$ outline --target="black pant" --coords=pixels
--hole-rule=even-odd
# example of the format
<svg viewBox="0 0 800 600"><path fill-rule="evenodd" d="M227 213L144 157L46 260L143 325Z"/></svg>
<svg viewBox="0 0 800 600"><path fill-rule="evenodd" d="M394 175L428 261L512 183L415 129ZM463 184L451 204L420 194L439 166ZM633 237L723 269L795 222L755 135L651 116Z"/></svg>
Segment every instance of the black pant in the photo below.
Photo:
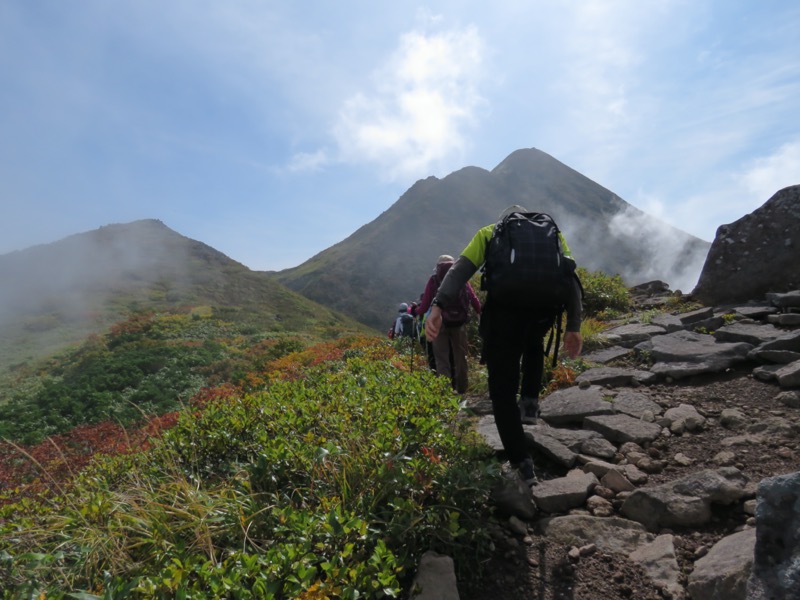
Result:
<svg viewBox="0 0 800 600"><path fill-rule="evenodd" d="M541 386L544 356L544 338L553 323L553 317L534 314L527 310L494 307L488 302L481 316L481 334L488 373L489 393L498 432L508 459L512 463L520 462L529 456L527 449L521 418L516 399L520 384L520 365L523 355L525 372L523 379L523 395L537 397Z"/></svg>

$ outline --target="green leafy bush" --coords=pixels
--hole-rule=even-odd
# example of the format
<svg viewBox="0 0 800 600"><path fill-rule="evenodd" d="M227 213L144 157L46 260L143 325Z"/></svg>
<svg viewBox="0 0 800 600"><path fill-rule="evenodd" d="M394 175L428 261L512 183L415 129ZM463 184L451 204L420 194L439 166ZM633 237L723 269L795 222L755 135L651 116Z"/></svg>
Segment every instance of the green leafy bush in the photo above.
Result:
<svg viewBox="0 0 800 600"><path fill-rule="evenodd" d="M44 503L23 502L0 509L0 587L7 598L27 597L188 598L381 598L401 596L423 552L433 550L453 555L463 581L478 574L491 546L484 526L490 490L499 472L493 456L458 415L459 401L446 380L424 370L404 371L396 358L377 360L352 353L332 370L326 363L307 369L300 379L272 381L266 391L211 400L203 410L183 413L178 422L144 453L106 457L82 473L65 493Z"/></svg>
<svg viewBox="0 0 800 600"><path fill-rule="evenodd" d="M604 312L612 312L623 313L629 311L631 307L631 300L629 292L620 275L611 276L599 271L591 272L579 266L578 272L584 291L584 305L585 313L589 316L597 316Z"/></svg>

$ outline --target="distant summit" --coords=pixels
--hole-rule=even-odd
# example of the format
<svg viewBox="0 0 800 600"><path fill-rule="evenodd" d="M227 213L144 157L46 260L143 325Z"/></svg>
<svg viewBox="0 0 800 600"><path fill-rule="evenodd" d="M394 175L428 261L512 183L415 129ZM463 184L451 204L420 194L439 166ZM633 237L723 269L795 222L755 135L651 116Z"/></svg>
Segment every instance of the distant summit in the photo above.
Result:
<svg viewBox="0 0 800 600"><path fill-rule="evenodd" d="M255 327L278 334L285 332L325 335L325 331L367 331L366 327L343 315L336 313L284 287L263 273L255 272L207 245L179 234L157 220L141 220L125 224L112 224L51 243L32 247L0 256L0 375L8 366L24 363L92 333L97 333L135 311L162 311L191 306L206 306L224 320L251 324Z"/></svg>
<svg viewBox="0 0 800 600"><path fill-rule="evenodd" d="M343 241L327 249L297 267L281 271L274 276L289 287L322 304L347 313L373 327L383 329L399 302L418 298L438 256L445 253L457 256L478 228L496 221L501 210L514 203L534 211L550 213L561 227L580 266L622 276L629 286L656 279L668 282L673 289L691 290L695 283L711 244L646 215L603 187L538 149L517 149L491 171L472 166L454 172L441 179L430 177L415 183L388 210Z"/></svg>

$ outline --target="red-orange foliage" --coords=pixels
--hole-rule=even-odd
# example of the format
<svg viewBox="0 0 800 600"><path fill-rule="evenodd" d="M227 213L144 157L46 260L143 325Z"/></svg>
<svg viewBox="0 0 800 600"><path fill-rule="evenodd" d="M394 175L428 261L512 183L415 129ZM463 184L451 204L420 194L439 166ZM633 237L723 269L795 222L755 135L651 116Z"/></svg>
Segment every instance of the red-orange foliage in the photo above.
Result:
<svg viewBox="0 0 800 600"><path fill-rule="evenodd" d="M19 447L0 440L0 506L22 498L35 496L64 486L98 454L112 455L147 451L152 440L177 424L179 414L175 412L149 418L139 429L127 430L115 423L106 422L78 427L65 434L55 436L35 446ZM319 344L300 352L295 352L266 364L262 373L248 372L246 388L265 381L271 377L294 379L302 376L305 368L336 360L342 360L348 350L360 350L368 360L390 359L397 355L393 346L378 338L362 337L351 337ZM209 402L228 399L243 393L243 389L229 382L216 386L201 389L188 403L193 409L202 410ZM152 325L153 314L136 316L116 326L112 334L121 336L142 331ZM398 369L408 369L408 360L397 360Z"/></svg>
<svg viewBox="0 0 800 600"><path fill-rule="evenodd" d="M150 440L177 424L178 412L150 418L140 429L127 430L115 423L106 422L78 427L65 434L54 436L34 446L22 447L0 441L0 492L6 492L7 496L0 496L0 504L12 502L23 497L35 496L49 490L55 490L67 483L78 473L87 466L95 455L104 454L109 455L143 451L149 448Z"/></svg>

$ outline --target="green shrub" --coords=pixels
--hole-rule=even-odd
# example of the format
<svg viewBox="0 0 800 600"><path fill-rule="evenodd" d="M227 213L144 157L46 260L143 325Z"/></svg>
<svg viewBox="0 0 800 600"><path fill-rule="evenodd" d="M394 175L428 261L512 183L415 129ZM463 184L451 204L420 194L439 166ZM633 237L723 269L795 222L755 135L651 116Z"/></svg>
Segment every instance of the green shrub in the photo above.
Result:
<svg viewBox="0 0 800 600"><path fill-rule="evenodd" d="M104 458L83 473L63 496L38 505L0 509L0 586L8 598L29 597L64 598L99 592L109 598L381 598L402 596L424 551L433 550L454 556L462 581L477 575L492 546L486 528L490 491L500 473L491 453L458 415L460 399L449 390L449 382L422 369L407 373L390 360L368 360L359 356L339 362L335 370L324 364L308 369L300 380L272 382L267 391L211 401L202 411L188 412L145 453Z"/></svg>
<svg viewBox="0 0 800 600"><path fill-rule="evenodd" d="M629 292L620 275L611 276L599 271L591 272L579 266L578 272L584 291L584 309L587 316L597 316L604 312L610 312L625 313L631 309L631 300Z"/></svg>

